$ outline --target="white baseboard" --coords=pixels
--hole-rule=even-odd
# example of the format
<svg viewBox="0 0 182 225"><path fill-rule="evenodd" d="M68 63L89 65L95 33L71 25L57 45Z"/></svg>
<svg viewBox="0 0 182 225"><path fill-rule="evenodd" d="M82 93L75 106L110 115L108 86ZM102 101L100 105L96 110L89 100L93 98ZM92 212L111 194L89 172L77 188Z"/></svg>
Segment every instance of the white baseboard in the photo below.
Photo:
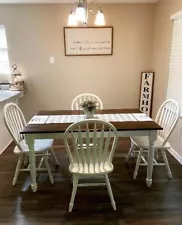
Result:
<svg viewBox="0 0 182 225"><path fill-rule="evenodd" d="M172 148L168 149L168 150L177 161L181 164L182 164L182 156L181 156Z"/></svg>
<svg viewBox="0 0 182 225"><path fill-rule="evenodd" d="M12 142L12 140L1 150L0 151L0 156Z"/></svg>

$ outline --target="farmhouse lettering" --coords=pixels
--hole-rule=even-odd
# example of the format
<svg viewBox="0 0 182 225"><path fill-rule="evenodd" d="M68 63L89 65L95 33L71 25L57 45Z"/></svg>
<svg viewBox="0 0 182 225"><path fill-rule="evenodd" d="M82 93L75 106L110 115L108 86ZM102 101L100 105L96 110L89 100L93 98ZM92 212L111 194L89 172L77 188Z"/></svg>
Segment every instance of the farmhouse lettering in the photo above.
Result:
<svg viewBox="0 0 182 225"><path fill-rule="evenodd" d="M145 113L149 116L150 116L151 108L152 93L153 89L152 91L153 85L153 73L142 73L141 89L140 100L140 110Z"/></svg>

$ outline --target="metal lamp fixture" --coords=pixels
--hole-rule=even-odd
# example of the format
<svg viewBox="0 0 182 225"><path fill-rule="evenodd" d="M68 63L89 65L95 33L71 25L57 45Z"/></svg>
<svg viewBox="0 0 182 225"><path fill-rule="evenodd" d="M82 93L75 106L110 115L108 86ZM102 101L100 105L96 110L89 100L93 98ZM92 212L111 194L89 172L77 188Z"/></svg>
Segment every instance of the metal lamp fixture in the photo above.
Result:
<svg viewBox="0 0 182 225"><path fill-rule="evenodd" d="M81 24L85 25L87 24L88 16L88 12L90 12L95 13L92 8L93 4L97 4L99 8L99 10L97 12L95 21L95 25L100 26L104 26L105 24L105 20L103 12L101 8L101 4L97 1L94 1L89 4L91 5L88 5L87 0L78 0L76 9L74 12L73 9L70 13L68 20L68 26L77 26L79 22L80 23L83 23Z"/></svg>

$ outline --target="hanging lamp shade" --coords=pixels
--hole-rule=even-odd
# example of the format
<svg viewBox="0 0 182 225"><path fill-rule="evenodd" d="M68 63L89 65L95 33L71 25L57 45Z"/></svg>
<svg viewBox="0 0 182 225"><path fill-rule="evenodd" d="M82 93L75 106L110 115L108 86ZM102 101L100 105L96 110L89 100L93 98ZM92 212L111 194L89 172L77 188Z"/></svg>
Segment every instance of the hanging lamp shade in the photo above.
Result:
<svg viewBox="0 0 182 225"><path fill-rule="evenodd" d="M76 15L72 10L69 15L68 22L68 26L77 26L78 25Z"/></svg>
<svg viewBox="0 0 182 225"><path fill-rule="evenodd" d="M105 24L105 18L103 13L102 10L99 10L97 13L95 21L95 25L102 26L106 25Z"/></svg>
<svg viewBox="0 0 182 225"><path fill-rule="evenodd" d="M85 9L83 4L79 3L78 4L76 10L76 15L77 21L84 22L85 20Z"/></svg>

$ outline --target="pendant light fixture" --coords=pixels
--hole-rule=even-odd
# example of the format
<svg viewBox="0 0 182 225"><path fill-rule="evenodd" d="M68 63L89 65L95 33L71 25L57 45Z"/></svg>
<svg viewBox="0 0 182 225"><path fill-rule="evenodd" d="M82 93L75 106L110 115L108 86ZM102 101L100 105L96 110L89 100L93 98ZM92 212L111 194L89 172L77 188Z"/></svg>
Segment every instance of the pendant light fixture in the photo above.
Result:
<svg viewBox="0 0 182 225"><path fill-rule="evenodd" d="M86 25L88 20L89 12L94 13L96 13L95 23L96 26L104 26L105 24L105 20L103 12L101 8L101 4L97 1L94 1L88 4L87 1L88 0L78 0L76 9L74 11L72 10L69 15L68 22L68 26L76 26L80 24ZM93 9L93 5L97 5L98 7L98 11L96 12Z"/></svg>

